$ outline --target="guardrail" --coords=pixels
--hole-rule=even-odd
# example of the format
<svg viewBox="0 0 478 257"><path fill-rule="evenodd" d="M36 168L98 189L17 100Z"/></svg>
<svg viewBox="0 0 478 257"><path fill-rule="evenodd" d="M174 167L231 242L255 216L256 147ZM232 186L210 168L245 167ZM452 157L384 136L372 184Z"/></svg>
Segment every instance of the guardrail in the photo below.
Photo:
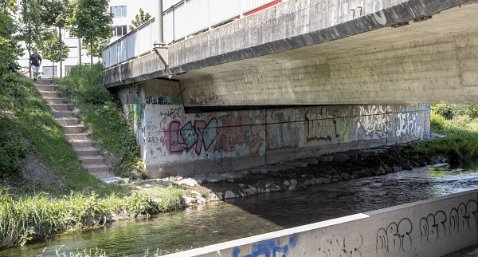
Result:
<svg viewBox="0 0 478 257"><path fill-rule="evenodd" d="M164 8L163 15L163 37L166 44L170 44L174 42L217 26L229 21L243 17L272 5L282 2L284 0L162 0ZM144 54L151 52L153 45L159 39L159 29L154 18L106 47L103 51L103 67L108 68Z"/></svg>
<svg viewBox="0 0 478 257"><path fill-rule="evenodd" d="M155 17L112 43L103 49L102 60L104 68L108 68L115 65L150 52L153 46L153 42L158 38L158 32L155 25Z"/></svg>
<svg viewBox="0 0 478 257"><path fill-rule="evenodd" d="M276 0L195 0L181 0L169 7L165 6L165 11L163 12L164 32L163 32L165 43L170 43L176 41L218 25L233 19L239 18L251 11L262 7L272 3L276 3L281 2Z"/></svg>

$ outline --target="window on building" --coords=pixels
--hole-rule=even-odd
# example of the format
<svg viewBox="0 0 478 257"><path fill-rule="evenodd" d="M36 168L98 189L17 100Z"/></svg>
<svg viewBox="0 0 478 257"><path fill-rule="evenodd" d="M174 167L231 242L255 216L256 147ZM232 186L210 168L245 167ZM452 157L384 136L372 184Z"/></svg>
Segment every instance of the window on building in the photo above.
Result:
<svg viewBox="0 0 478 257"><path fill-rule="evenodd" d="M111 6L110 9L110 11L114 18L115 17L126 17L127 15L127 7L125 6Z"/></svg>
<svg viewBox="0 0 478 257"><path fill-rule="evenodd" d="M127 26L125 25L121 25L123 26L113 26L112 28L112 32L113 36L121 36L119 37L126 35L127 33Z"/></svg>

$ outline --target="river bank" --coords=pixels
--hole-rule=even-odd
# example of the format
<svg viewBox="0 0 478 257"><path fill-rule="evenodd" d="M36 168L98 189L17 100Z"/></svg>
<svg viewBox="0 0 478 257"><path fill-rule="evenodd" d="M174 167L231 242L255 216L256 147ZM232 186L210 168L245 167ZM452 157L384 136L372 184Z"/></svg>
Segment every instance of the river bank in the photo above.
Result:
<svg viewBox="0 0 478 257"><path fill-rule="evenodd" d="M187 205L202 204L209 201L227 200L234 198L242 198L260 194L283 191L293 191L302 190L310 186L333 183L360 178L387 174L429 165L447 165L448 158L444 155L438 153L434 156L417 155L414 150L424 142L415 142L410 144L387 146L364 150L355 150L319 156L315 158L311 158L279 163L263 167L236 172L220 173L222 174L211 173L204 175L198 175L191 178L173 177L134 182L138 183L153 183L164 185L186 185L190 190L191 194L182 197Z"/></svg>
<svg viewBox="0 0 478 257"><path fill-rule="evenodd" d="M157 250L162 254L170 253L265 233L349 215L460 192L478 188L478 172L459 170L446 171L429 169L425 167L377 176L367 177L327 184L311 186L295 192L287 191L256 195L250 197L229 199L225 201L214 201L177 211L159 214L151 219L134 222L117 222L99 229L70 233L56 236L48 241L38 242L0 252L0 256L30 257L36 256L44 251L44 256L55 256L55 250L61 248L60 252L80 251L98 248L109 256L154 256ZM149 248L149 255L144 254Z"/></svg>

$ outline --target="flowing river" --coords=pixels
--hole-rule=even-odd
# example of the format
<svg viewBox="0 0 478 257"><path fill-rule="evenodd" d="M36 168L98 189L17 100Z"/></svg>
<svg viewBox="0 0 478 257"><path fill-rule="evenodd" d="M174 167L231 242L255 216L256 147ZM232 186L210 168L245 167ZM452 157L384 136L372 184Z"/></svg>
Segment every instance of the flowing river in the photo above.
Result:
<svg viewBox="0 0 478 257"><path fill-rule="evenodd" d="M437 171L422 168L411 171L406 171L380 176L357 179L333 184L313 186L299 192L279 192L225 202L211 203L181 211L163 214L148 221L117 223L104 228L81 232L75 232L58 236L48 242L40 242L0 251L0 256L28 257L41 255L46 256L55 256L58 249L62 252L96 248L103 250L110 256L144 256L147 250L150 256L156 252L164 254L208 245L296 226L401 204L478 188L478 172L458 170L446 171Z"/></svg>

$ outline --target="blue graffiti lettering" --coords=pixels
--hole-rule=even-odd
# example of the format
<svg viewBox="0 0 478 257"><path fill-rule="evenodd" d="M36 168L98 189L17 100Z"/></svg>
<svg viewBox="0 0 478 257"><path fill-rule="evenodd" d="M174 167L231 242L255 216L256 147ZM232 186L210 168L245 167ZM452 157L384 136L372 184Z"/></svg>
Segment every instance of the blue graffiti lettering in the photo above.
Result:
<svg viewBox="0 0 478 257"><path fill-rule="evenodd" d="M232 257L286 257L290 249L292 249L297 245L298 239L297 235L292 235L289 239L288 244L281 246L280 239L270 240L264 241L253 244L252 247L251 254L244 255L240 255L241 251L239 247L235 247L232 252Z"/></svg>

